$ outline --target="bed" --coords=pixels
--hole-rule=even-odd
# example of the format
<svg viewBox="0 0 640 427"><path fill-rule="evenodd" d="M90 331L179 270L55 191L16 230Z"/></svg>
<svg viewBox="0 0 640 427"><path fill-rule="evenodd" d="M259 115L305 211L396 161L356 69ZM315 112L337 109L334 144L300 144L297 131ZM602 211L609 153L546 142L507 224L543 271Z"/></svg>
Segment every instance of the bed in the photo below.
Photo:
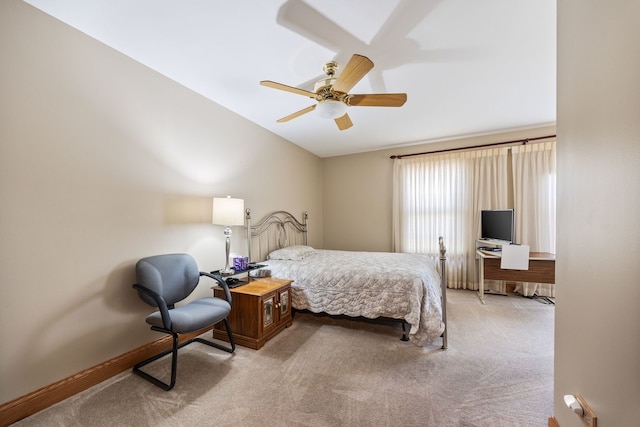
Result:
<svg viewBox="0 0 640 427"><path fill-rule="evenodd" d="M286 211L279 211L269 214L255 225L251 225L251 209L246 209L249 261L253 264L258 263L274 277L292 279L292 305L295 310L305 310L316 313L373 319L394 319L400 322L403 328L403 339L420 346L431 344L435 339L442 337L442 348L447 349L446 306L446 275L438 273L438 264L435 257L421 254L345 251L315 249L307 244L308 214L304 212L302 222ZM440 250L439 259L441 272L445 272L446 252L441 236L439 240Z"/></svg>

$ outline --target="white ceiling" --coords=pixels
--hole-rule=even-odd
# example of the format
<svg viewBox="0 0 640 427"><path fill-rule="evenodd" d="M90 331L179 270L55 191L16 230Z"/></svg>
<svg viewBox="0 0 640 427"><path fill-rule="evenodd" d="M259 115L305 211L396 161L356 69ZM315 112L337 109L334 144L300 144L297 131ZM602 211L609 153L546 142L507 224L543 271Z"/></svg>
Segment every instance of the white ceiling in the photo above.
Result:
<svg viewBox="0 0 640 427"><path fill-rule="evenodd" d="M252 0L244 1L200 0L24 0L29 3L200 94L319 156L325 157L428 142L466 136L542 126L555 123L556 19L556 0ZM324 76L322 65L335 58L343 67L354 52L369 57L375 64L374 69L352 89L351 93L407 92L407 103L401 108L350 107L348 112L354 124L352 128L340 132L332 120L322 119L312 112L285 123L276 123L277 119L313 104L313 100L303 96L260 86L258 81L269 80L313 91L313 82Z"/></svg>

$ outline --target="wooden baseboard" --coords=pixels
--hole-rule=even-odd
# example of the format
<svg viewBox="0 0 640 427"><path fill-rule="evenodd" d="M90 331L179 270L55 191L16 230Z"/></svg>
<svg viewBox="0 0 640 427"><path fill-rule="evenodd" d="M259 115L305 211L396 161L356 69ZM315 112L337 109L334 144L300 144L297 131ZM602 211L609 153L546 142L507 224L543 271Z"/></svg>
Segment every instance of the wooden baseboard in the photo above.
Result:
<svg viewBox="0 0 640 427"><path fill-rule="evenodd" d="M136 364L171 347L171 336L167 335L162 338L140 347L76 374L13 400L0 405L0 426L4 427L31 415L93 386L131 368ZM181 335L179 341L183 342L209 331L210 327L194 333Z"/></svg>
<svg viewBox="0 0 640 427"><path fill-rule="evenodd" d="M560 427L560 426L555 417L553 416L548 419L548 427Z"/></svg>

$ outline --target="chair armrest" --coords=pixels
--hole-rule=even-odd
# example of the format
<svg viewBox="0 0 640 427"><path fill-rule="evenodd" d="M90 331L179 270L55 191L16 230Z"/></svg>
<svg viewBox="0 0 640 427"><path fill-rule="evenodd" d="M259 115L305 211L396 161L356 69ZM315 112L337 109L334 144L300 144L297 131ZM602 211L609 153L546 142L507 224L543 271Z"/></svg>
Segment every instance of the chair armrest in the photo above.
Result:
<svg viewBox="0 0 640 427"><path fill-rule="evenodd" d="M205 276L214 279L217 283L218 281L219 286L222 287L225 293L225 298L230 305L232 304L232 299L230 291L228 285L224 279L218 274L213 274L205 272L200 272L200 276Z"/></svg>
<svg viewBox="0 0 640 427"><path fill-rule="evenodd" d="M138 284L134 284L133 287L136 290L152 298L155 302L161 314L161 315L165 329L170 330L172 329L172 323L168 307L163 297L159 294L143 286Z"/></svg>

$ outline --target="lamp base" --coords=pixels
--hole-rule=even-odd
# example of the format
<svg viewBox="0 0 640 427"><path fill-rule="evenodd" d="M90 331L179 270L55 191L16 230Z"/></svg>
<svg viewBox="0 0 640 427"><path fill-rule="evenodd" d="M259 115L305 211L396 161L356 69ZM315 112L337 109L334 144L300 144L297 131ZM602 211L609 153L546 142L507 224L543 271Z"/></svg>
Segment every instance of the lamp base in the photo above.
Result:
<svg viewBox="0 0 640 427"><path fill-rule="evenodd" d="M235 270L232 268L228 268L228 267L219 271L220 275L225 276L227 276L235 274Z"/></svg>
<svg viewBox="0 0 640 427"><path fill-rule="evenodd" d="M231 229L228 225L225 229L224 233L226 237L225 247L226 251L225 264L225 268L219 271L222 276L226 275L231 275L235 273L234 269L230 267L229 263L230 251L230 238L232 233Z"/></svg>

